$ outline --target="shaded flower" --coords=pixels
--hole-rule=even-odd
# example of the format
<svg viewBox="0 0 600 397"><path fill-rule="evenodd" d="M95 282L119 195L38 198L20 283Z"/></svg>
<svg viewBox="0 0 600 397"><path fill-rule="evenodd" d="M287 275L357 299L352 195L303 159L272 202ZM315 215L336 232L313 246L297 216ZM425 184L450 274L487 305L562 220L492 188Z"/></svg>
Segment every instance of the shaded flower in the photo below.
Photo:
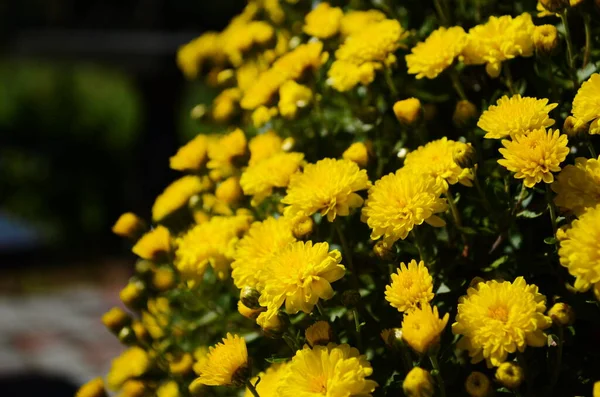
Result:
<svg viewBox="0 0 600 397"><path fill-rule="evenodd" d="M590 78L581 85L573 101L572 114L577 120L576 127L596 120L600 118L600 74L595 73L590 76ZM598 123L594 123L588 132L591 134L600 134L600 128L598 127Z"/></svg>
<svg viewBox="0 0 600 397"><path fill-rule="evenodd" d="M600 155L597 159L589 159L581 157L575 159L575 164L565 166L557 176L556 180L551 186L553 191L557 193L554 199L556 205L562 209L571 211L577 215L581 215L587 208L593 207L600 203Z"/></svg>
<svg viewBox="0 0 600 397"><path fill-rule="evenodd" d="M484 397L488 396L492 392L491 383L488 377L484 374L480 372L475 371L470 373L465 382L465 389L470 397Z"/></svg>
<svg viewBox="0 0 600 397"><path fill-rule="evenodd" d="M332 339L332 329L330 325L327 321L317 321L317 322L308 327L305 331L305 336L307 341L309 345L313 347L317 345L327 345Z"/></svg>

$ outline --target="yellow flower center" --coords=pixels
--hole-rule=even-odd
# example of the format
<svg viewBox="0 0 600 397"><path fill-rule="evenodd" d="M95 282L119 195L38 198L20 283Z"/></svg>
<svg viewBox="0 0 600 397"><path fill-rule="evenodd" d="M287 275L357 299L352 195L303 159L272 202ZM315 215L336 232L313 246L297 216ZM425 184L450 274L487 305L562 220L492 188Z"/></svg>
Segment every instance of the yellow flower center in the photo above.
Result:
<svg viewBox="0 0 600 397"><path fill-rule="evenodd" d="M508 311L506 307L502 305L494 307L490 307L488 310L488 315L490 318L504 322L507 322L508 318Z"/></svg>

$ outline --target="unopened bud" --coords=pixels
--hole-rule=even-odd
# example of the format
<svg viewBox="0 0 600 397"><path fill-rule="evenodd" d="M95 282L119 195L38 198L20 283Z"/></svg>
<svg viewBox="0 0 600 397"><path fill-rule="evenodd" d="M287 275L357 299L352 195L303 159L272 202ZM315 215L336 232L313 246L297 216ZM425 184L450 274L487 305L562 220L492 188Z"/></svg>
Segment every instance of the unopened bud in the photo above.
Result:
<svg viewBox="0 0 600 397"><path fill-rule="evenodd" d="M190 112L190 117L195 120L201 120L207 113L207 109L205 105L200 104L193 107Z"/></svg>
<svg viewBox="0 0 600 397"><path fill-rule="evenodd" d="M278 311L275 313L269 313L268 311L260 314L257 319L257 323L262 329L264 334L268 337L274 339L281 338L289 325L289 319L284 312Z"/></svg>
<svg viewBox="0 0 600 397"><path fill-rule="evenodd" d="M147 330L146 328L141 321L135 319L132 323L131 327L139 343L140 342L145 343L149 343L150 341L149 335Z"/></svg>
<svg viewBox="0 0 600 397"><path fill-rule="evenodd" d="M231 177L219 184L215 191L215 195L217 199L223 202L228 204L232 204L240 200L243 196L243 192L239 182L240 182L239 177Z"/></svg>
<svg viewBox="0 0 600 397"><path fill-rule="evenodd" d="M136 343L137 342L137 338L134 331L133 330L130 326L126 326L126 327L121 328L119 332L118 333L118 338L121 343L125 345L132 345Z"/></svg>
<svg viewBox="0 0 600 397"><path fill-rule="evenodd" d="M243 304L247 307L251 309L256 309L260 308L259 301L260 296L260 292L253 288L248 286L246 286L241 289L240 294L240 299Z"/></svg>
<svg viewBox="0 0 600 397"><path fill-rule="evenodd" d="M565 120L563 127L563 132L567 134L568 136L572 137L583 134L587 133L589 128L589 124L581 121L572 116L568 116Z"/></svg>
<svg viewBox="0 0 600 397"><path fill-rule="evenodd" d="M247 318L252 320L256 320L260 314L266 310L264 307L260 307L256 309L253 309L249 308L243 304L241 300L239 301L238 302L238 312L243 316Z"/></svg>
<svg viewBox="0 0 600 397"><path fill-rule="evenodd" d="M102 322L110 331L114 333L118 333L122 328L128 325L131 321L131 317L124 311L118 307L114 307L111 309L102 316Z"/></svg>
<svg viewBox="0 0 600 397"><path fill-rule="evenodd" d="M128 238L132 240L136 240L140 238L147 230L146 224L143 220L133 213L129 212L121 215L113 226L112 231L119 236Z"/></svg>
<svg viewBox="0 0 600 397"><path fill-rule="evenodd" d="M360 167L364 167L367 165L369 156L368 155L368 148L364 142L355 142L347 149L346 149L342 155L342 158L348 160L355 162Z"/></svg>
<svg viewBox="0 0 600 397"><path fill-rule="evenodd" d="M217 81L218 85L222 86L229 85L234 82L235 76L235 71L232 69L227 69L220 71L217 75Z"/></svg>
<svg viewBox="0 0 600 397"><path fill-rule="evenodd" d="M402 386L405 396L426 397L433 397L435 392L434 381L432 376L428 371L418 367L414 367L409 372L403 382Z"/></svg>
<svg viewBox="0 0 600 397"><path fill-rule="evenodd" d="M397 348L401 347L404 343L402 339L402 328L392 328L390 329L384 329L380 335L386 345L391 348Z"/></svg>
<svg viewBox="0 0 600 397"><path fill-rule="evenodd" d="M557 47L558 43L558 36L556 26L547 24L546 25L536 26L534 30L533 37L534 44L537 52L546 55L550 55L555 48Z"/></svg>
<svg viewBox="0 0 600 397"><path fill-rule="evenodd" d="M491 383L488 377L484 374L480 372L474 371L467 378L465 382L465 388L470 397L485 397L489 395L491 391Z"/></svg>
<svg viewBox="0 0 600 397"><path fill-rule="evenodd" d="M453 152L453 160L459 167L464 168L473 168L477 162L477 154L474 148L471 143L458 143L455 148Z"/></svg>
<svg viewBox="0 0 600 397"><path fill-rule="evenodd" d="M497 369L495 377L502 385L510 389L516 389L520 386L524 379L524 373L523 369L519 366L510 362L503 362Z"/></svg>
<svg viewBox="0 0 600 397"><path fill-rule="evenodd" d="M547 10L553 13L557 13L568 7L570 4L569 0L539 0L543 7Z"/></svg>
<svg viewBox="0 0 600 397"><path fill-rule="evenodd" d="M393 254L391 250L391 247L382 240L380 240L374 245L373 250L373 251L377 257L383 260L390 260L393 258Z"/></svg>
<svg viewBox="0 0 600 397"><path fill-rule="evenodd" d="M145 287L143 283L139 280L132 280L121 290L119 295L122 302L127 306L133 309L137 308L142 304L145 293Z"/></svg>
<svg viewBox="0 0 600 397"><path fill-rule="evenodd" d="M328 322L324 321L319 321L306 329L305 334L306 339L310 346L313 347L317 345L327 345L333 338L332 328Z"/></svg>
<svg viewBox="0 0 600 397"><path fill-rule="evenodd" d="M420 121L423 117L423 111L420 100L416 98L409 98L396 102L393 106L393 110L396 117L400 122L407 125L411 125L416 123Z"/></svg>
<svg viewBox="0 0 600 397"><path fill-rule="evenodd" d="M159 291L165 291L171 289L175 284L175 276L173 272L169 269L164 268L160 268L154 272L152 279L152 284L155 289Z"/></svg>
<svg viewBox="0 0 600 397"><path fill-rule="evenodd" d="M460 127L464 127L468 126L476 119L478 114L477 107L471 102L467 100L461 100L457 102L453 115L453 121L456 125Z"/></svg>
<svg viewBox="0 0 600 397"><path fill-rule="evenodd" d="M565 326L573 324L575 319L575 314L571 306L565 303L557 303L552 306L548 312L548 315L552 320L555 324Z"/></svg>
<svg viewBox="0 0 600 397"><path fill-rule="evenodd" d="M294 223L292 230L293 235L298 239L303 239L311 234L313 230L314 226L314 220L310 217L303 217Z"/></svg>

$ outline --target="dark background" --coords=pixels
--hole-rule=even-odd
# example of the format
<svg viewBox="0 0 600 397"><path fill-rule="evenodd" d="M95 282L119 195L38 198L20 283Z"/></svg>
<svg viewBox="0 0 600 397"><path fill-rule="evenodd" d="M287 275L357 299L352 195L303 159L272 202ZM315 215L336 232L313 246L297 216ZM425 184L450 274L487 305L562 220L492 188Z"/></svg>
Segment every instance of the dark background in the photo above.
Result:
<svg viewBox="0 0 600 397"><path fill-rule="evenodd" d="M82 350L81 356L89 356L97 367L106 368L110 359L86 350L90 345L75 346L80 340L67 339L65 330L38 335L46 327L31 323L26 338L20 330L35 313L24 313L45 302L86 301L69 295L96 292L104 300L80 313L83 323L97 331L101 326L98 315L115 303L118 291L125 283L132 260L127 247L110 232L110 227L121 213L130 210L148 219L153 199L177 175L168 169L168 159L182 143L206 127L193 124L188 117L190 108L201 100L210 100L211 92L205 87L186 82L176 66L175 57L178 47L207 30L221 30L244 5L242 0L201 1L183 0L7 0L0 2L0 270L0 362L0 388L2 396L70 396L87 375L72 376L60 373L46 373L47 366L10 364L27 362L38 353L41 338L45 347L61 339L59 346ZM13 316L2 315L3 308L13 311ZM67 308L67 315L81 309ZM98 297L85 295L93 303Z"/></svg>

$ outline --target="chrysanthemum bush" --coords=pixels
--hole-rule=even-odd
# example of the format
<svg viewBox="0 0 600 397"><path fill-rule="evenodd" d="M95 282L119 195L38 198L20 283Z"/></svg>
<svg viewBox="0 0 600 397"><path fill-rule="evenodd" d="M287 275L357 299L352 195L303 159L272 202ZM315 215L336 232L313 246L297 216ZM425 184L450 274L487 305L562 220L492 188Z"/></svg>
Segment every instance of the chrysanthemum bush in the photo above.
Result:
<svg viewBox="0 0 600 397"><path fill-rule="evenodd" d="M591 1L545 0L541 3L437 0L433 2L362 1L338 2L266 0L249 2L222 32L209 32L181 47L176 59L184 75L219 88L213 103L197 104L190 117L214 124L214 134L196 136L163 162L182 174L157 197L148 223L128 212L116 222L113 232L130 240L137 259L134 276L119 294L126 308L113 308L101 320L129 348L115 360L105 381L96 378L80 390L79 397L102 396L105 387L123 396L365 397L370 396L600 396L600 219L600 74L596 73L600 51L594 47L600 34L598 6Z"/></svg>

